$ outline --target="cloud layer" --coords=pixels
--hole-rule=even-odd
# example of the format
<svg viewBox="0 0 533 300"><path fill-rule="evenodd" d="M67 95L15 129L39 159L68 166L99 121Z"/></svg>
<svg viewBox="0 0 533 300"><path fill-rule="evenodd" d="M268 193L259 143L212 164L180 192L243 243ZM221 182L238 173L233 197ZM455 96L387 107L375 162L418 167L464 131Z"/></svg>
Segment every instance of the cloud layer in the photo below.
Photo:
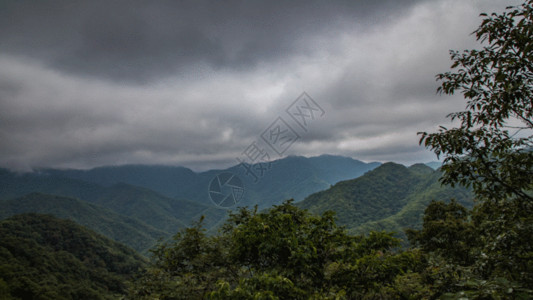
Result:
<svg viewBox="0 0 533 300"><path fill-rule="evenodd" d="M304 90L325 110L325 116L314 121L285 154L314 155L325 153L345 155L364 160L394 161L406 163L432 160L435 156L418 146L417 131L430 130L445 122L445 114L465 107L461 98L435 96L435 74L446 71L449 66L448 50L478 47L470 34L479 24L479 12L502 11L509 1L396 1L281 2L245 2L231 1L223 5L215 1L190 2L114 1L15 1L4 4L0 12L0 126L0 166L21 170L43 167L85 168L109 164L139 163L184 165L197 169L224 167L235 163L235 158L251 143L260 139L260 133L279 116L287 116L284 111Z"/></svg>

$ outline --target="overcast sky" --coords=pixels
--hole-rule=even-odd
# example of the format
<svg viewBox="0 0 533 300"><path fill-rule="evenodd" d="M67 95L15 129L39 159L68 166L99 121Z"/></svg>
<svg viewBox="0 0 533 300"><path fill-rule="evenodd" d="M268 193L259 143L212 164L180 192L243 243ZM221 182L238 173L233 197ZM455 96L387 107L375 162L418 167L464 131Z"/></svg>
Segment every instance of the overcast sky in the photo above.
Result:
<svg viewBox="0 0 533 300"><path fill-rule="evenodd" d="M393 161L406 164L436 160L434 154L419 146L417 132L435 130L448 113L464 109L462 97L437 96L435 75L450 69L449 50L479 47L470 33L480 24L479 13L498 11L518 2L501 0L353 1L160 1L7 1L0 1L0 166L18 170L47 167L78 168L134 163L183 165L198 170L231 166L254 141L274 159L280 157L260 137L278 117L284 120L299 136L281 155L302 155L339 154L366 161ZM323 111L300 128L285 110L305 91Z"/></svg>

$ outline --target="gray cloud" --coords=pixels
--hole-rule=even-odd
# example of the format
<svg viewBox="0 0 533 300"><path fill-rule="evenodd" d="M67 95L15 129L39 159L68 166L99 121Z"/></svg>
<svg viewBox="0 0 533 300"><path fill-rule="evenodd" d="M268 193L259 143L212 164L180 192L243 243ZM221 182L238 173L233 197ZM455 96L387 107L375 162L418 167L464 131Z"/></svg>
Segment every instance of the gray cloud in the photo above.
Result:
<svg viewBox="0 0 533 300"><path fill-rule="evenodd" d="M145 81L175 73L194 72L197 64L206 64L215 68L250 69L260 63L287 57L295 54L311 54L312 50L309 40L318 35L338 34L355 24L369 24L401 12L417 1L339 1L335 2L311 1L293 1L289 2L267 1L253 2L239 1L115 1L33 1L7 2L0 12L0 30L4 51L41 58L55 68L79 74L88 74L122 80Z"/></svg>
<svg viewBox="0 0 533 300"><path fill-rule="evenodd" d="M477 46L468 34L478 26L480 12L502 10L508 1L476 1L442 0L437 1L378 1L294 2L224 2L128 1L23 1L3 2L0 11L0 112L0 166L26 170L38 167L67 167L84 168L107 164L142 163L180 164L200 169L232 165L239 154L278 116L287 117L284 110L305 90L327 111L324 117L313 122L286 154L313 155L325 153L342 154L365 160L394 161L408 163L434 159L432 154L418 146L417 131L431 130L445 121L445 115L465 107L461 97L440 97L435 94L435 74L449 69L448 49L463 49Z"/></svg>

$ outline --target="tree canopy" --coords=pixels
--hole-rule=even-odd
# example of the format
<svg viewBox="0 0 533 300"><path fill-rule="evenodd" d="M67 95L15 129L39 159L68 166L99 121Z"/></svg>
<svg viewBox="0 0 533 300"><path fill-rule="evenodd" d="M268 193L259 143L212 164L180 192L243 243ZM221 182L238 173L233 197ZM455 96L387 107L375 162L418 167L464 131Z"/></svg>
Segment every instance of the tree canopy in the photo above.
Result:
<svg viewBox="0 0 533 300"><path fill-rule="evenodd" d="M410 231L411 241L430 254L434 266L452 271L447 278L449 283L445 289L474 298L488 298L511 297L505 293L516 293L525 298L531 297L532 291L527 288L533 286L533 193L533 134L533 1L529 0L520 5L508 7L504 13L482 14L483 20L474 34L483 47L479 50L451 51L452 71L437 75L437 79L442 83L437 92L450 95L459 91L467 101L466 110L447 116L460 125L450 129L443 127L436 133L422 133L420 142L444 158L442 183L472 186L478 203L471 212L466 212L453 203L449 206L434 203L427 209L422 231ZM444 268L442 262L447 261Z"/></svg>
<svg viewBox="0 0 533 300"><path fill-rule="evenodd" d="M437 133L422 133L420 142L431 149L438 155L444 155L443 176L443 183L471 185L480 199L500 199L512 197L530 201L533 200L530 190L533 186L533 142L532 138L533 120L533 1L527 1L520 6L510 7L503 13L481 14L484 18L479 27L473 34L483 47L479 50L451 51L452 70L438 75L437 79L442 82L437 92L445 94L461 93L467 101L466 110L448 115L451 120L458 122L460 126L449 129L442 126Z"/></svg>
<svg viewBox="0 0 533 300"><path fill-rule="evenodd" d="M177 234L172 242L162 244L153 250L155 262L153 266L142 279L142 284L131 296L137 299L151 299L155 296L161 299L318 299L334 299L338 296L350 298L361 298L365 296L385 297L398 293L397 282L408 270L415 269L420 263L419 253L415 251L395 252L400 242L389 233L372 233L368 236L351 236L335 224L333 213L327 212L321 216L313 215L292 205L290 201L264 212L243 209L231 215L218 236L206 236L200 223Z"/></svg>

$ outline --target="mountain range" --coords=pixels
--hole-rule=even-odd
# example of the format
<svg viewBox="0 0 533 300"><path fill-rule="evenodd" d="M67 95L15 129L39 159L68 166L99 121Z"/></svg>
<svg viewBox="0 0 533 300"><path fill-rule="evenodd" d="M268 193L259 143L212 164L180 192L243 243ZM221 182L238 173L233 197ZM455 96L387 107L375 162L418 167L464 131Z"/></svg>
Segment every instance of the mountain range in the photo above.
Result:
<svg viewBox="0 0 533 300"><path fill-rule="evenodd" d="M358 177L380 165L378 162L367 163L346 157L330 155L322 155L317 157L290 156L270 163L266 167L263 176L253 177L246 168L239 164L226 169L205 171L197 173L185 167L134 165L103 167L87 170L53 170L47 169L39 170L39 173L55 178L80 180L84 182L92 183L107 187L122 183L146 188L173 199L186 199L209 206L213 204L209 198L208 189L210 182L219 174L227 172L237 175L241 180L245 189L242 201L239 205L246 206L258 205L262 209L287 199L292 198L298 201L315 192L325 189L339 181ZM259 170L260 164L248 166L253 170Z"/></svg>
<svg viewBox="0 0 533 300"><path fill-rule="evenodd" d="M465 204L471 203L471 195L468 190L442 186L439 182L440 172L422 164L418 164L408 167L393 163L367 163L341 156L324 155L310 158L291 156L272 162L264 176L255 181L241 164L226 169L198 172L182 167L133 165L101 167L88 170L71 170L43 169L30 173L19 174L0 168L0 220L21 213L42 213L72 220L110 238L123 243L144 254L161 238L165 239L203 216L203 226L210 232L215 232L227 217L229 209L245 206L267 209L288 199L294 199L296 204L318 214L330 209L337 213L338 221L353 233L365 233L371 230L387 230L401 233L403 228L419 226L424 209L431 200L448 200L453 197ZM244 196L232 207L221 207L214 204L209 198L210 183L220 174L231 173L240 179ZM259 165L250 165L253 169Z"/></svg>
<svg viewBox="0 0 533 300"><path fill-rule="evenodd" d="M0 168L0 219L21 213L45 213L75 221L111 238L129 245L139 252L145 253L161 237L169 237L179 230L204 216L203 221L204 227L214 232L227 216L227 208L214 205L209 198L208 190L210 182L220 173L232 173L241 178L245 192L244 198L230 209L234 209L239 206L257 206L262 210L290 198L301 200L313 193L327 188L341 180L358 177L380 165L379 163L366 163L345 157L325 155L309 158L292 156L273 162L268 171L258 182L247 176L244 168L238 165L222 170L213 170L197 173L183 167L130 165L122 166L102 167L89 170L68 170L44 169L29 173L19 174Z"/></svg>

